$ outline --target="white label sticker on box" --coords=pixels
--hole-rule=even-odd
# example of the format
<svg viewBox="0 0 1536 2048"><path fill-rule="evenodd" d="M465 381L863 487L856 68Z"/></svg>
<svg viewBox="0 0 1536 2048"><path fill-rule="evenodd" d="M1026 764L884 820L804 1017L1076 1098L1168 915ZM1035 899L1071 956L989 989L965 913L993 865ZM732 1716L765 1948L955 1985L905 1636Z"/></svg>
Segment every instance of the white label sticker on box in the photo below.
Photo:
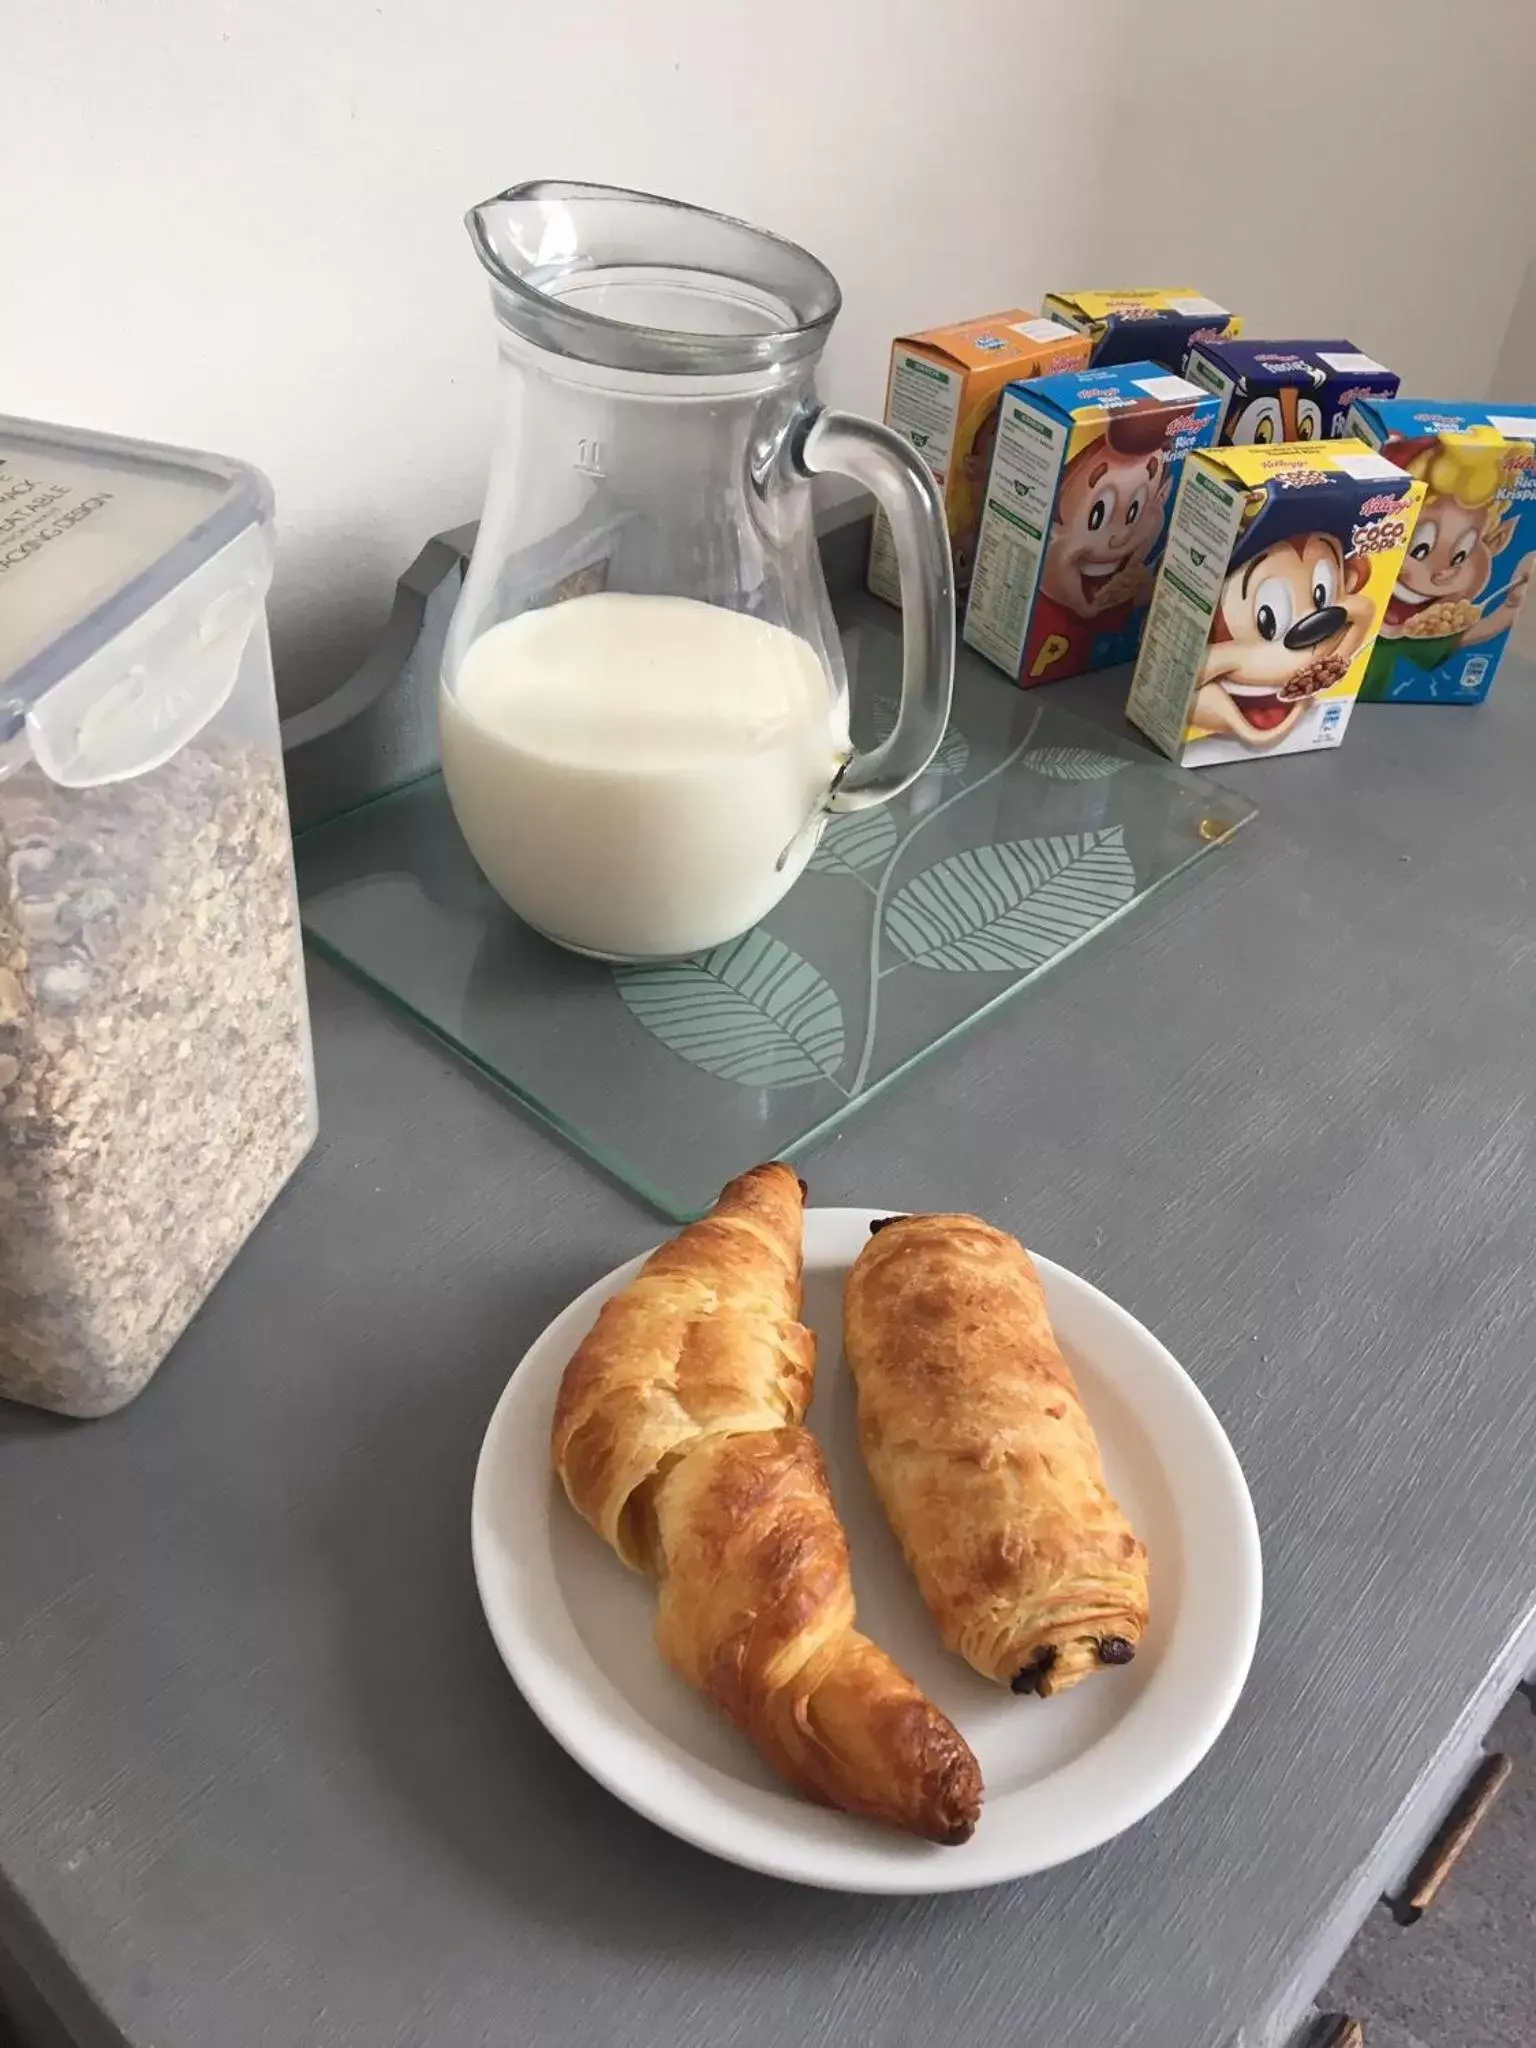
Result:
<svg viewBox="0 0 1536 2048"><path fill-rule="evenodd" d="M1404 472L1386 459L1374 453L1352 454L1337 453L1334 458L1337 468L1358 479L1400 479Z"/></svg>
<svg viewBox="0 0 1536 2048"><path fill-rule="evenodd" d="M1489 414L1488 424L1507 438L1526 440L1536 439L1536 416L1510 416Z"/></svg>
<svg viewBox="0 0 1536 2048"><path fill-rule="evenodd" d="M1193 295L1173 298L1169 302L1171 309L1183 315L1230 317L1228 309L1208 297Z"/></svg>
<svg viewBox="0 0 1536 2048"><path fill-rule="evenodd" d="M1011 330L1032 341L1047 342L1075 339L1077 331L1053 319L1041 317L1012 324Z"/></svg>
<svg viewBox="0 0 1536 2048"><path fill-rule="evenodd" d="M1176 402L1186 400L1198 400L1206 395L1200 387L1177 375L1168 374L1142 379L1133 379L1137 389L1157 400L1167 402Z"/></svg>
<svg viewBox="0 0 1536 2048"><path fill-rule="evenodd" d="M1357 352L1334 352L1318 351L1318 359L1335 372L1353 375L1392 375L1385 365L1363 353Z"/></svg>

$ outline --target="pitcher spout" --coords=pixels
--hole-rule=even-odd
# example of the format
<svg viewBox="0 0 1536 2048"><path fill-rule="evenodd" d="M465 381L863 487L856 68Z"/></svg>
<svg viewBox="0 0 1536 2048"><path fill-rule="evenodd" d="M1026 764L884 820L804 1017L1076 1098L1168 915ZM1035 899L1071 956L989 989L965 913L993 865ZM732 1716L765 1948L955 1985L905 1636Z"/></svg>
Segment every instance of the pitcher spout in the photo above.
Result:
<svg viewBox="0 0 1536 2048"><path fill-rule="evenodd" d="M465 220L477 256L491 279L493 305L500 323L543 348L607 368L700 376L749 374L805 361L818 355L840 306L840 293L831 272L805 249L738 220L643 192L575 182L536 181L511 187L470 209Z"/></svg>
<svg viewBox="0 0 1536 2048"><path fill-rule="evenodd" d="M542 272L558 278L580 258L579 208L598 188L542 180L513 187L474 206L464 217L477 257L495 284L507 287L529 279L536 284Z"/></svg>

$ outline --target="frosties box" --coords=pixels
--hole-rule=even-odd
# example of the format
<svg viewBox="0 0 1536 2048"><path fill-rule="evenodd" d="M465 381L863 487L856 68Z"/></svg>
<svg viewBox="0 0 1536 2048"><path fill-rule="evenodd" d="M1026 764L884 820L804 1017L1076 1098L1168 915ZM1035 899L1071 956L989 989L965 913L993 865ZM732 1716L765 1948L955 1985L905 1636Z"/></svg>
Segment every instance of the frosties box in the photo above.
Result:
<svg viewBox="0 0 1536 2048"><path fill-rule="evenodd" d="M1400 573L1426 487L1357 440L1347 439L1218 448L1192 454L1185 465L1127 707L1128 716L1166 755L1193 767L1338 746L1345 733L1385 607Z"/></svg>
<svg viewBox="0 0 1536 2048"><path fill-rule="evenodd" d="M1349 407L1358 400L1395 397L1399 376L1346 341L1222 339L1192 342L1182 373L1218 396L1224 409L1218 442L1239 445L1302 441L1344 435Z"/></svg>
<svg viewBox="0 0 1536 2048"><path fill-rule="evenodd" d="M1236 336L1242 332L1242 319L1189 286L1155 290L1050 292L1045 296L1044 313L1087 335L1091 343L1090 365L1100 367L1150 360L1176 372L1182 370L1187 350L1194 341Z"/></svg>
<svg viewBox="0 0 1536 2048"><path fill-rule="evenodd" d="M1475 705L1487 696L1536 567L1536 407L1396 399L1358 402L1350 414L1350 430L1425 487L1424 507L1390 598L1360 694L1362 701Z"/></svg>
<svg viewBox="0 0 1536 2048"><path fill-rule="evenodd" d="M1219 410L1217 399L1150 361L1101 370L1076 371L1008 387L1001 407L964 633L966 641L1025 687L1132 659L1139 641L1170 504L1186 454L1214 438Z"/></svg>
<svg viewBox="0 0 1536 2048"><path fill-rule="evenodd" d="M944 494L958 589L963 592L970 581L1000 398L1005 384L1079 366L1087 362L1088 340L1069 325L1015 308L986 317L897 338L892 347L884 418L926 460ZM883 514L876 513L868 571L869 589L892 603L900 604L898 569L891 530Z"/></svg>

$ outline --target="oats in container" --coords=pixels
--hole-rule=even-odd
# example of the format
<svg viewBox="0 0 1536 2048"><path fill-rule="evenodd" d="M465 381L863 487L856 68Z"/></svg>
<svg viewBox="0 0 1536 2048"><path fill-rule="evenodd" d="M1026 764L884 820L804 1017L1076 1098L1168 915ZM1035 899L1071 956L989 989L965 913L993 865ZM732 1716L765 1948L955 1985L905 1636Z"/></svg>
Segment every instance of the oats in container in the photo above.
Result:
<svg viewBox="0 0 1536 2048"><path fill-rule="evenodd" d="M0 1395L76 1416L104 1415L139 1393L309 1147L316 1129L313 1074L285 795L264 610L271 558L269 493L255 472L217 459L0 418Z"/></svg>

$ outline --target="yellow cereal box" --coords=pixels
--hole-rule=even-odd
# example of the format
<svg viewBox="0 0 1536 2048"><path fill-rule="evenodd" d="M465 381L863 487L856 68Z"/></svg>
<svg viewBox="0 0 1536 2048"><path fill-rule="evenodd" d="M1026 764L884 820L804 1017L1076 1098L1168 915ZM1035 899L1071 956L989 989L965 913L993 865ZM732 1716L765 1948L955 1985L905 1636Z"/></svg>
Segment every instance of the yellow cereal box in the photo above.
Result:
<svg viewBox="0 0 1536 2048"><path fill-rule="evenodd" d="M1423 501L1424 485L1354 439L1225 447L1192 452L1185 464L1127 706L1127 715L1165 754L1191 768L1340 745Z"/></svg>
<svg viewBox="0 0 1536 2048"><path fill-rule="evenodd" d="M993 315L900 337L893 343L884 418L926 460L944 494L959 592L969 587L1003 388L1009 383L1085 365L1089 342L1071 326L1015 307ZM876 514L867 580L874 594L899 605L899 582L892 534L883 514Z"/></svg>
<svg viewBox="0 0 1536 2048"><path fill-rule="evenodd" d="M1045 314L1087 335L1091 344L1090 364L1097 369L1147 359L1182 374L1187 351L1195 341L1215 341L1242 333L1243 320L1190 286L1147 290L1048 292L1044 302Z"/></svg>

